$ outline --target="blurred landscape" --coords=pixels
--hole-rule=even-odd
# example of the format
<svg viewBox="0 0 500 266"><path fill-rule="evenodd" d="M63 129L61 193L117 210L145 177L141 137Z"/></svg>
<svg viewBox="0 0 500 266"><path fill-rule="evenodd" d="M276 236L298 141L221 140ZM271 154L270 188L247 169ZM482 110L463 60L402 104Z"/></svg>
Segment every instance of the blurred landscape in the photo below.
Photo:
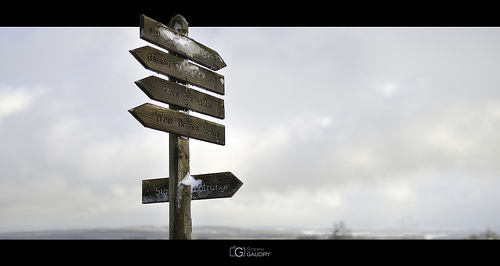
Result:
<svg viewBox="0 0 500 266"><path fill-rule="evenodd" d="M72 230L54 230L42 231L8 232L0 233L0 239L168 239L168 227L161 228L150 226L145 226L141 227L107 228ZM262 228L264 229L250 229L230 227L204 226L202 227L195 227L192 234L192 239L332 239L332 228L296 229ZM499 239L498 233L489 229L481 230L470 229L466 230L394 230L384 229L372 230L350 230L349 234L342 237L337 237L337 239L487 239Z"/></svg>

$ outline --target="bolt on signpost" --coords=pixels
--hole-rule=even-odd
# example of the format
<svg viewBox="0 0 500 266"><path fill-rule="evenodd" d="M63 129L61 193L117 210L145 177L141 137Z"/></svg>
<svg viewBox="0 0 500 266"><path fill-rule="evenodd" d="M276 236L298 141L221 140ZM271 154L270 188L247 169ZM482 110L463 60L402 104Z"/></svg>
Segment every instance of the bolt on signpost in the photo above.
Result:
<svg viewBox="0 0 500 266"><path fill-rule="evenodd" d="M220 124L190 115L189 110L224 120L224 100L189 87L187 83L223 96L225 92L224 76L214 72L226 66L225 62L217 52L187 37L188 24L184 17L177 15L171 19L168 27L142 14L140 20L140 38L168 51L168 53L149 46L145 46L129 51L145 68L168 77L168 81L153 75L134 82L149 98L169 105L168 109L147 102L128 111L145 127L169 133L169 178L163 178L142 180L142 204L165 202L169 202L169 239L191 239L192 226L191 215L191 200L232 197L243 184L236 176L229 172L216 173L190 176L189 139L191 138L225 146L225 126Z"/></svg>

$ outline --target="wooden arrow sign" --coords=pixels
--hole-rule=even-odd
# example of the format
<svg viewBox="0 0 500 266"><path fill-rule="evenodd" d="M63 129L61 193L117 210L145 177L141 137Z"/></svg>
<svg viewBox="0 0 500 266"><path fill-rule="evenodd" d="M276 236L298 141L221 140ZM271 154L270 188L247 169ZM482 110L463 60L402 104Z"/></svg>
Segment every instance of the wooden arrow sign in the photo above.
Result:
<svg viewBox="0 0 500 266"><path fill-rule="evenodd" d="M225 126L223 125L192 116L182 112L172 110L149 103L144 104L129 110L130 113L144 126L149 128L180 135L187 137L209 142L221 145L225 145Z"/></svg>
<svg viewBox="0 0 500 266"><path fill-rule="evenodd" d="M194 200L221 198L228 198L233 196L243 184L239 179L230 172L224 172L218 173L196 175L192 176L197 180L202 180L201 184L192 188L191 199ZM158 179L150 179L142 181L142 204L165 202L169 201L169 178L160 178Z"/></svg>
<svg viewBox="0 0 500 266"><path fill-rule="evenodd" d="M187 108L191 110L218 118L224 119L224 100L218 98L181 85L176 83L153 76L149 76L149 77L136 81L135 84L152 99L161 102Z"/></svg>
<svg viewBox="0 0 500 266"><path fill-rule="evenodd" d="M186 57L191 60L213 70L218 70L226 66L225 62L217 52L194 40L180 34L176 31L144 15L141 15L140 20L140 38L158 46Z"/></svg>
<svg viewBox="0 0 500 266"><path fill-rule="evenodd" d="M187 59L183 59L161 51L149 46L144 46L130 51L131 54L147 69L175 78L179 79L213 92L224 95L224 76L189 62Z"/></svg>

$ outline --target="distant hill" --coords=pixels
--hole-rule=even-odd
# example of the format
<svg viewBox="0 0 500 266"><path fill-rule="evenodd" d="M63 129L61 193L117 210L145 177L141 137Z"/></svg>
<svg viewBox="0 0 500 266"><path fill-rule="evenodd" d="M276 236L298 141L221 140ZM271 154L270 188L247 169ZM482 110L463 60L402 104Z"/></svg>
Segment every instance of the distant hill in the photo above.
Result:
<svg viewBox="0 0 500 266"><path fill-rule="evenodd" d="M103 229L60 230L38 231L16 232L0 233L0 239L168 239L169 235L168 228L146 227L131 227L112 229ZM255 230L227 227L198 227L193 230L192 239L293 239L298 237L296 233L267 230Z"/></svg>
<svg viewBox="0 0 500 266"><path fill-rule="evenodd" d="M128 227L130 228L107 229L92 229L70 230L60 230L38 231L14 232L4 233L0 233L0 239L163 239L168 238L168 229L149 227Z"/></svg>
<svg viewBox="0 0 500 266"><path fill-rule="evenodd" d="M25 231L27 232L8 232L0 233L0 239L168 239L169 235L168 228L161 228L150 226L137 226L135 227L128 227L111 229L107 228L72 230ZM327 228L312 230L306 230L292 229L288 230L268 229L248 229L232 227L212 226L202 226L193 228L192 239L329 239L330 230ZM474 235L480 235L480 231L461 230L437 231L412 231L390 230L354 230L352 233L352 239L467 239Z"/></svg>

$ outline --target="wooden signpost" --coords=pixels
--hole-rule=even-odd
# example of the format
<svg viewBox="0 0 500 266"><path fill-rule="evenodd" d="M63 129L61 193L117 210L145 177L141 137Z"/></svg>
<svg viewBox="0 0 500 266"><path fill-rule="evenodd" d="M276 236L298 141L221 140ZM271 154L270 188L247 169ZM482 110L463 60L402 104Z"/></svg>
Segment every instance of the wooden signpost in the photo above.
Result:
<svg viewBox="0 0 500 266"><path fill-rule="evenodd" d="M144 46L130 51L135 58L147 69L172 77L185 81L189 83L219 94L224 95L224 76L189 62L187 59L180 58L148 46Z"/></svg>
<svg viewBox="0 0 500 266"><path fill-rule="evenodd" d="M169 239L191 239L192 224L191 219L191 200L232 197L243 184L236 176L228 172L190 176L189 139L192 138L220 145L225 145L225 126L217 123L189 115L189 110L221 119L225 118L224 100L186 86L188 83L220 95L225 94L224 76L214 72L226 66L219 54L215 51L186 36L188 31L187 21L178 14L171 19L168 27L141 14L140 19L140 38L167 50L169 53L147 46L129 51L145 68L167 76L169 81L153 75L134 82L151 99L170 105L168 109L147 102L128 111L145 127L169 133L169 178L152 179L142 180L143 204L165 202L169 202Z"/></svg>
<svg viewBox="0 0 500 266"><path fill-rule="evenodd" d="M191 199L194 200L224 198L232 197L243 184L239 179L230 172L223 172L221 173L205 174L192 176L194 179L202 181L196 186L192 186L191 191ZM156 179L148 179L142 181L142 203L145 204L152 203L169 202L169 178L158 178Z"/></svg>
<svg viewBox="0 0 500 266"><path fill-rule="evenodd" d="M219 124L183 113L148 103L146 103L130 110L129 111L142 125L149 128L172 133L179 135L209 142L221 145L225 145L225 129L224 125Z"/></svg>
<svg viewBox="0 0 500 266"><path fill-rule="evenodd" d="M140 38L160 47L161 47L175 53L182 55L195 62L214 70L218 70L224 68L226 64L220 55L215 51L196 41L185 36L146 16L141 15L140 20Z"/></svg>
<svg viewBox="0 0 500 266"><path fill-rule="evenodd" d="M165 103L183 107L203 114L222 119L225 119L224 110L224 101L221 99L178 84L173 82L169 81L153 76L148 77L137 81L134 83L151 99Z"/></svg>

